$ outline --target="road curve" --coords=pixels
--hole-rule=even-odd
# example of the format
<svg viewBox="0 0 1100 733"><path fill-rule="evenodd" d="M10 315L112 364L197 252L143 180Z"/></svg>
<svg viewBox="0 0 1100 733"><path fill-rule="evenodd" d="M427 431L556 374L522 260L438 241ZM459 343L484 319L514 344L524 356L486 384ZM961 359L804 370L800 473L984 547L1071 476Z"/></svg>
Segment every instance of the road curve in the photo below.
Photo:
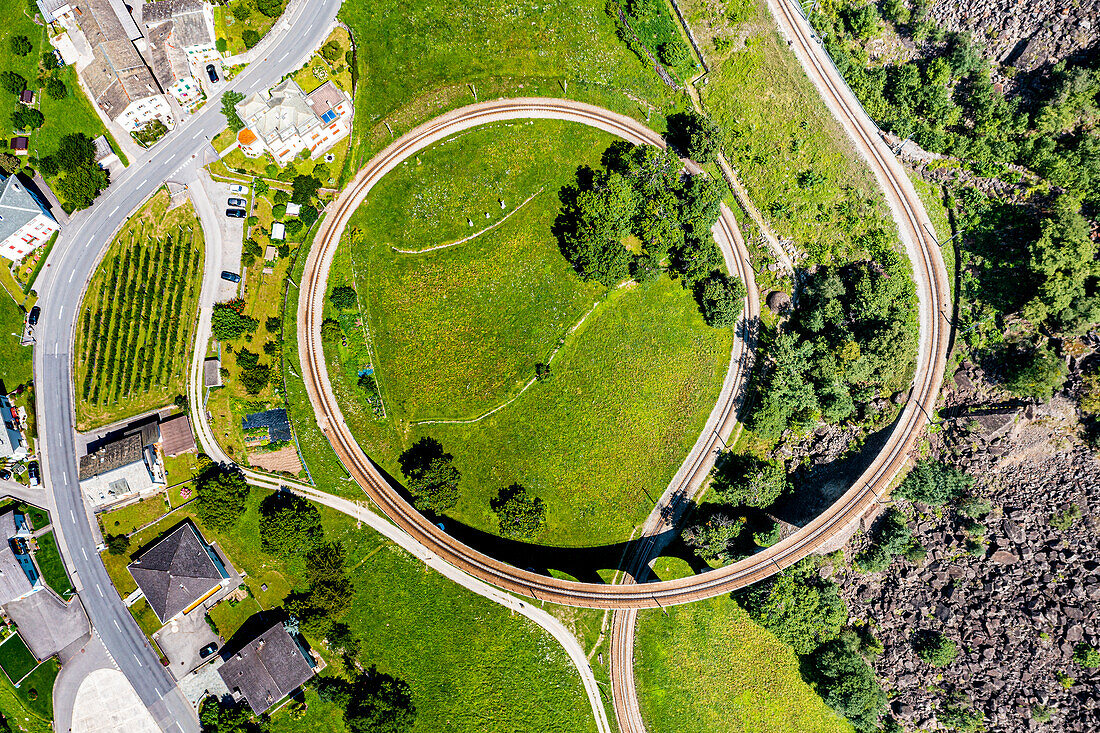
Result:
<svg viewBox="0 0 1100 733"><path fill-rule="evenodd" d="M655 132L631 119L573 100L520 98L489 101L454 110L416 128L387 147L362 170L326 218L305 266L298 315L303 376L319 425L350 474L389 518L445 561L494 586L544 601L591 608L644 608L683 603L724 594L770 576L802 559L858 521L889 487L892 480L903 467L937 400L949 334L948 322L940 317L948 302L947 277L934 239L924 229L928 219L908 177L875 135L873 124L849 111L850 121L869 147L872 167L884 186L913 266L920 303L921 345L912 394L883 450L853 486L818 518L787 539L735 564L688 578L633 585L604 585L557 579L522 570L485 555L452 538L416 511L389 484L355 441L333 394L319 334L330 263L346 223L373 184L409 155L456 132L492 122L529 118L556 118L591 125L638 143L663 144Z"/></svg>
<svg viewBox="0 0 1100 733"><path fill-rule="evenodd" d="M34 350L34 372L43 482L54 508L53 521L64 559L92 624L113 659L164 731L199 731L197 716L162 665L146 638L113 587L98 553L99 536L86 510L79 486L74 425L74 341L84 290L115 233L133 212L160 186L209 147L209 140L226 126L218 98L228 88L247 94L266 88L299 65L324 40L340 6L340 0L312 0L290 8L272 32L265 61L248 67L216 93L200 112L177 125L176 129L130 165L97 200L93 208L75 214L61 232L36 285L42 310Z"/></svg>

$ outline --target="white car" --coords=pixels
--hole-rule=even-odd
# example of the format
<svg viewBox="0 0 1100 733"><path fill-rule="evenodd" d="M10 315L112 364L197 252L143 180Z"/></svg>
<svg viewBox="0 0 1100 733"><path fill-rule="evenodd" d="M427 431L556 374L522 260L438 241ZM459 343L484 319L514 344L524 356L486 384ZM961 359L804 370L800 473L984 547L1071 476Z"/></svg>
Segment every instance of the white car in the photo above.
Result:
<svg viewBox="0 0 1100 733"><path fill-rule="evenodd" d="M232 194L236 194L243 195L249 193L249 188L245 186L238 184L234 184L229 187L229 192Z"/></svg>

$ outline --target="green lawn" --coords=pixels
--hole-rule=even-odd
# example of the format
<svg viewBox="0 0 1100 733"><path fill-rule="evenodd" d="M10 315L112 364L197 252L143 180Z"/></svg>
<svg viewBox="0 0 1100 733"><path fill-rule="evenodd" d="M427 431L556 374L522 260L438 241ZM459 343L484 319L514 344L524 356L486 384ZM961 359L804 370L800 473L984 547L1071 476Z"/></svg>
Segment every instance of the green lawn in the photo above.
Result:
<svg viewBox="0 0 1100 733"><path fill-rule="evenodd" d="M219 634L227 640L251 617L262 610L255 598L250 597L242 601L236 603L226 600L221 601L209 611L209 615L218 629Z"/></svg>
<svg viewBox="0 0 1100 733"><path fill-rule="evenodd" d="M536 5L520 0L503 0L491 4L446 0L428 4L406 0L389 4L354 0L344 3L339 16L351 29L356 42L358 85L356 92L356 142L351 159L355 171L373 152L401 133L448 108L473 102L475 89L479 99L516 95L562 95L595 101L638 115L642 108L627 96L647 100L660 108L675 102L672 91L616 36L615 24L601 0L552 0ZM381 123L388 120L390 131Z"/></svg>
<svg viewBox="0 0 1100 733"><path fill-rule="evenodd" d="M0 645L0 666L12 682L17 682L34 669L37 663L22 638L17 634L13 634Z"/></svg>
<svg viewBox="0 0 1100 733"><path fill-rule="evenodd" d="M141 500L105 514L100 515L101 526L104 534L131 534L135 530L155 520L170 510L162 494L158 494Z"/></svg>
<svg viewBox="0 0 1100 733"><path fill-rule="evenodd" d="M369 351L359 313L340 315L348 345L333 345L332 374L348 420L369 455L398 477L397 455L423 435L439 438L463 475L461 500L450 516L493 533L497 531L488 503L498 490L518 481L547 503L547 525L536 541L571 546L625 539L649 510L694 442L717 395L729 360L731 333L707 328L690 293L669 279L612 290L580 281L560 252L551 228L559 209L559 187L573 180L577 164L596 165L610 137L569 123L542 121L503 125L467 132L423 153L380 182L353 221L362 237L341 247L329 283L354 285L374 340ZM361 370L374 363L387 417L377 420L356 380ZM418 250L461 239L500 221L500 226L461 244L424 254L403 254L392 249ZM522 391L535 374L535 364L550 362L552 378ZM423 422L476 418L501 405L502 409L472 425ZM534 194L524 208L504 218Z"/></svg>
<svg viewBox="0 0 1100 733"><path fill-rule="evenodd" d="M792 238L800 249L807 252L811 262L845 261L861 256L865 249L860 239L869 227L883 224L896 242L896 227L888 219L888 211L868 169L779 34L763 0L732 0L722 4L685 0L682 6L711 68L707 83L699 88L705 111L721 127L723 148L748 189L751 198L778 236ZM731 45L719 52L714 40Z"/></svg>
<svg viewBox="0 0 1100 733"><path fill-rule="evenodd" d="M59 671L59 665L56 659L51 658L42 663L22 681L17 693L22 699L24 705L41 719L49 720L53 717L52 694L54 683Z"/></svg>
<svg viewBox="0 0 1100 733"><path fill-rule="evenodd" d="M45 583L62 597L67 598L72 594L74 589L66 571L53 531L52 530L38 537L38 548L35 557Z"/></svg>
<svg viewBox="0 0 1100 733"><path fill-rule="evenodd" d="M129 608L131 614L137 622L145 635L151 639L153 634L161 628L162 624L145 598L141 598Z"/></svg>
<svg viewBox="0 0 1100 733"><path fill-rule="evenodd" d="M827 706L801 678L798 659L792 650L750 619L742 609L727 596L711 600L639 613L635 657L635 672L640 705L649 731L691 731L695 733L750 731L754 733L851 733L852 727Z"/></svg>
<svg viewBox="0 0 1100 733"><path fill-rule="evenodd" d="M215 24L218 40L224 40L229 54L238 54L247 50L241 35L247 30L254 30L261 40L279 18L269 17L257 11L255 0L234 0L224 5L216 5L214 9L215 15ZM247 17L242 21L237 20L230 11L237 7L243 7L249 10Z"/></svg>
<svg viewBox="0 0 1100 733"><path fill-rule="evenodd" d="M0 382L5 393L14 390L18 385L28 383L32 377L32 348L19 345L24 323L24 313L15 302L4 292L0 292Z"/></svg>
<svg viewBox="0 0 1100 733"><path fill-rule="evenodd" d="M85 293L76 345L76 410L79 430L90 430L171 402L177 395L184 394L203 258L203 233L190 202L169 211L167 190L161 190L129 221L112 244Z"/></svg>
<svg viewBox="0 0 1100 733"><path fill-rule="evenodd" d="M53 732L52 723L52 708L49 716L41 716L36 705L33 709L24 689L17 689L4 675L0 675L0 711L5 717L12 730L27 733L49 733ZM53 664L52 660L46 664Z"/></svg>
<svg viewBox="0 0 1100 733"><path fill-rule="evenodd" d="M563 649L537 626L425 569L422 564L370 530L356 528L354 520L322 507L322 519L329 538L343 541L348 551L348 566L356 587L351 610L344 620L361 638L363 663L408 681L418 713L415 732L513 733L517 731L559 731L563 733L594 730L590 709L577 675ZM302 589L302 560L272 556L260 550L258 505L267 492L254 488L248 510L238 525L228 534L203 529L204 536L220 545L236 568L244 571L258 607L240 603L240 615L253 608L276 608L293 588ZM344 730L328 705L311 706L301 721L275 714L276 731ZM189 506L136 536L133 553L192 513ZM124 595L132 589L125 566L130 557L102 555L111 576ZM238 614L220 610L223 602L211 613L220 624L244 621ZM327 656L318 639L310 642Z"/></svg>

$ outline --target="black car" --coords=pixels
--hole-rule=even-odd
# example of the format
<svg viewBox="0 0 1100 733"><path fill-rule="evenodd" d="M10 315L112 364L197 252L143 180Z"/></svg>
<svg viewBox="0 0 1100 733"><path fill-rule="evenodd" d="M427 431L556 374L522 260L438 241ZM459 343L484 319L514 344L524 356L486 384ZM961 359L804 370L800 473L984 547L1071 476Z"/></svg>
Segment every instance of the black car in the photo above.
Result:
<svg viewBox="0 0 1100 733"><path fill-rule="evenodd" d="M246 218L246 212L244 209L236 208L226 209L226 216L233 218Z"/></svg>
<svg viewBox="0 0 1100 733"><path fill-rule="evenodd" d="M28 323L31 327L36 326L39 320L41 310L39 306L35 305L30 311L28 317Z"/></svg>
<svg viewBox="0 0 1100 733"><path fill-rule="evenodd" d="M216 69L213 64L208 64L206 67L206 71L211 82L214 83L219 83L219 77Z"/></svg>
<svg viewBox="0 0 1100 733"><path fill-rule="evenodd" d="M204 659L208 657L216 652L218 648L218 643L213 642L201 648L199 652L200 659Z"/></svg>
<svg viewBox="0 0 1100 733"><path fill-rule="evenodd" d="M234 207L245 207L247 202L243 199L237 198L229 198L227 202L229 206Z"/></svg>
<svg viewBox="0 0 1100 733"><path fill-rule="evenodd" d="M235 283L239 283L241 279L241 275L228 271L223 271L221 274L221 278L228 281Z"/></svg>
<svg viewBox="0 0 1100 733"><path fill-rule="evenodd" d="M0 480L7 481L12 478L12 472L7 469L0 469Z"/></svg>
<svg viewBox="0 0 1100 733"><path fill-rule="evenodd" d="M40 475L38 463L33 461L28 464L28 474L30 486L38 486L40 482Z"/></svg>

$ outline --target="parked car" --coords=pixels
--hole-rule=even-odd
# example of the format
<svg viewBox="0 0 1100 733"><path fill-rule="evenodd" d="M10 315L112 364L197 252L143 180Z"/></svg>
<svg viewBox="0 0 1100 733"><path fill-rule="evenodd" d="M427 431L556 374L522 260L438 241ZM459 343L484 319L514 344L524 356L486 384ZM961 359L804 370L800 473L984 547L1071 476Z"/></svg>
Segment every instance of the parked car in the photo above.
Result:
<svg viewBox="0 0 1100 733"><path fill-rule="evenodd" d="M221 274L221 278L230 282L239 283L241 279L241 275L228 271L223 271Z"/></svg>
<svg viewBox="0 0 1100 733"><path fill-rule="evenodd" d="M208 64L206 67L206 71L209 78L212 83L219 83L219 77L216 69L213 64Z"/></svg>
<svg viewBox="0 0 1100 733"><path fill-rule="evenodd" d="M234 184L229 186L229 193L239 195L244 195L249 192L249 188L245 186L238 184Z"/></svg>
<svg viewBox="0 0 1100 733"><path fill-rule="evenodd" d="M30 311L28 317L28 324L33 327L36 326L39 320L41 310L39 306L35 305Z"/></svg>
<svg viewBox="0 0 1100 733"><path fill-rule="evenodd" d="M6 468L4 469L0 469L0 480L7 481L12 478L12 472Z"/></svg>
<svg viewBox="0 0 1100 733"><path fill-rule="evenodd" d="M246 207L247 203L244 199L236 198L229 198L227 202L229 206L234 207Z"/></svg>
<svg viewBox="0 0 1100 733"><path fill-rule="evenodd" d="M37 461L33 461L28 464L28 469L29 485L33 487L40 485L40 478L39 467Z"/></svg>
<svg viewBox="0 0 1100 733"><path fill-rule="evenodd" d="M216 652L218 648L218 644L216 642L212 642L207 645L201 648L199 652L200 659L204 659L208 657Z"/></svg>
<svg viewBox="0 0 1100 733"><path fill-rule="evenodd" d="M238 208L231 208L226 210L226 216L233 218L245 218L247 214L245 210Z"/></svg>

